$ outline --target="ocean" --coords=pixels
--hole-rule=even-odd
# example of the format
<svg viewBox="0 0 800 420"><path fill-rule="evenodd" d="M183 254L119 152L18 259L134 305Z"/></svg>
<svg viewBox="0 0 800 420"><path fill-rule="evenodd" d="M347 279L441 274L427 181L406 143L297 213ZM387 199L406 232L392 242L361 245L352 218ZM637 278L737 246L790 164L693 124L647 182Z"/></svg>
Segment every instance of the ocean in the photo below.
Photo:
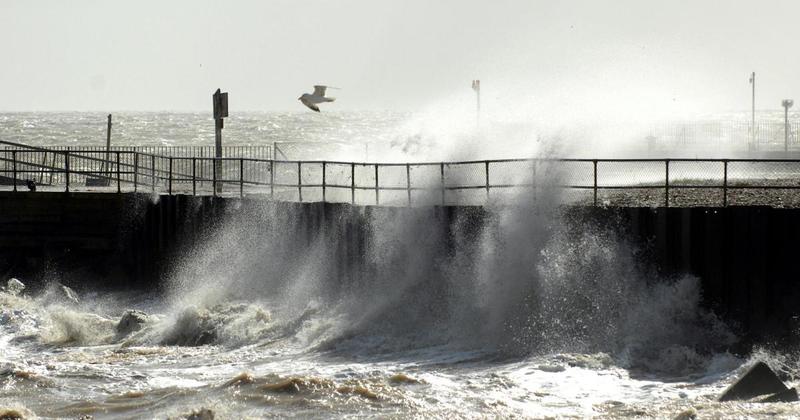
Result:
<svg viewBox="0 0 800 420"><path fill-rule="evenodd" d="M101 291L87 284L69 284L77 296L64 291L58 272L44 270L39 277L18 279L29 286L20 292L0 291L0 415L39 418L444 418L797 418L800 410L795 403L716 402L718 395L753 362L763 360L795 386L800 366L794 351L762 345L743 355L734 350L742 337L701 304L700 279L690 276L662 278L641 259L641 249L618 231L562 218L558 196L541 195L521 206L488 206L492 221L478 230L465 228L449 245L431 231L430 213L409 211L392 218L368 220L369 239L364 251L368 265L348 274L358 281L337 283L333 274L353 269L336 257L336 235L323 235L307 244L288 235L301 220L267 206L226 218L202 246L181 251L158 290ZM347 158L389 161L538 156L553 151L551 137L526 124L484 121L483 125L402 114L283 114L253 113L226 121L224 137L229 144L254 145L282 142L315 159ZM105 142L105 114L28 113L0 115L0 139L28 144L98 146ZM112 134L116 145L210 145L214 122L205 114L119 113ZM13 267L4 267L6 279L14 276ZM569 137L568 129L555 137Z"/></svg>

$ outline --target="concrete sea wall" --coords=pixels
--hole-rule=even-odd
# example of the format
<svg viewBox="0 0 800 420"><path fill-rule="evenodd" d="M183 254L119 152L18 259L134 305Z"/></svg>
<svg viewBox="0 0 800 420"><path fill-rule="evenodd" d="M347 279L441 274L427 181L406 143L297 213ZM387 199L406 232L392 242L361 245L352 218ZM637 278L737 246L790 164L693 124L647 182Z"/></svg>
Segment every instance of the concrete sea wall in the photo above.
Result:
<svg viewBox="0 0 800 420"><path fill-rule="evenodd" d="M250 207L269 208L276 219L292 217L292 223L287 223L295 240L310 242L321 232L335 230L334 234L341 239L335 253L338 260L354 265L361 264L368 242L366 220L416 212L425 215L430 229L441 235L444 246L455 240L454 229L476 231L487 219L487 212L479 207L431 207L418 209L352 206L347 204L270 202L258 199L127 194L1 192L0 198L0 281L13 276L29 279L56 276L61 281L81 289L90 284L97 288L158 288L169 274L175 257L205 241L223 219L247 212ZM569 217L618 229L642 250L641 257L658 269L661 276L692 274L702 278L704 303L733 324L756 336L777 336L794 326L800 293L800 210L757 207L691 208L582 208L565 209ZM252 229L258 229L260 221L255 220Z"/></svg>

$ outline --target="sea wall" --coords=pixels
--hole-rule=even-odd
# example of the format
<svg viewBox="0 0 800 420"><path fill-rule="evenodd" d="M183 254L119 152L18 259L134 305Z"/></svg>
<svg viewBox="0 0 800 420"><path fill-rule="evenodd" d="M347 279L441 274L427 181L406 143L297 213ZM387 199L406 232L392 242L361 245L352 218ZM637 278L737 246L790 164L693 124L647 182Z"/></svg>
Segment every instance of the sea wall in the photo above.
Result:
<svg viewBox="0 0 800 420"><path fill-rule="evenodd" d="M175 259L213 239L220 225L234 219L256 232L266 223L286 225L284 235L300 243L311 243L318 235L327 234L340 238L331 252L340 263L330 278L361 283L369 279L348 279L365 271L344 269L365 264L364 256L371 245L369 232L376 220L391 220L410 213L422 215L426 225L419 231L439 236L445 253L459 241L470 240L490 218L488 212L479 207L432 207L412 209L325 203L284 203L252 198L228 198L131 194L0 192L0 280L15 276L26 279L56 279L78 288L159 288L171 273ZM580 208L565 209L563 218L615 229L639 249L642 261L655 267L659 278L690 274L701 277L704 303L741 330L757 335L778 335L795 325L800 288L799 246L800 234L800 210L756 207L698 208ZM255 209L270 220L247 217Z"/></svg>

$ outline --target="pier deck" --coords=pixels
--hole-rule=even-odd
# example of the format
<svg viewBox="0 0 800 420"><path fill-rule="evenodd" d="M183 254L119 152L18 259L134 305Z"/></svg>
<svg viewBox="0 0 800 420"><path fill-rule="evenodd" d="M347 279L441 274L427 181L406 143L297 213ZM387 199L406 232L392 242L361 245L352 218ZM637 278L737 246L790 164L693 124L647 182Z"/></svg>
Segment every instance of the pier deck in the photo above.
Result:
<svg viewBox="0 0 800 420"><path fill-rule="evenodd" d="M570 204L598 206L661 206L666 207L743 206L800 207L800 159L513 159L447 162L374 163L360 162L275 160L246 156L257 155L259 149L235 148L240 157L177 156L122 149L107 151L76 149L60 150L0 142L7 147L0 150L0 189L16 190L25 189L27 180L35 181L38 191L72 191L105 193L144 192L169 195L226 196L257 195L280 201L311 202L334 202L367 205L408 206L510 204L544 198Z"/></svg>

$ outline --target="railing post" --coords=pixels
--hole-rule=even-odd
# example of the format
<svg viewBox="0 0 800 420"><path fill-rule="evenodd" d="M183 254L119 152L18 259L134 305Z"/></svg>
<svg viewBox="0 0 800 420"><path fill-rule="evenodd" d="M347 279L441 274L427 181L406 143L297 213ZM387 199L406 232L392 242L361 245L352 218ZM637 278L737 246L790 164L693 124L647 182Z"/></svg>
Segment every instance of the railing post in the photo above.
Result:
<svg viewBox="0 0 800 420"><path fill-rule="evenodd" d="M444 162L440 162L440 173L441 195L441 203L443 207L445 204L445 187L444 166Z"/></svg>
<svg viewBox="0 0 800 420"><path fill-rule="evenodd" d="M324 160L322 163L322 201L326 203L326 163Z"/></svg>
<svg viewBox="0 0 800 420"><path fill-rule="evenodd" d="M217 161L216 163L217 158L215 156L212 161L212 195L215 196L217 195Z"/></svg>
<svg viewBox="0 0 800 420"><path fill-rule="evenodd" d="M243 197L243 187L244 183L243 178L244 174L243 165L244 159L240 157L240 169L239 173L240 177L240 197Z"/></svg>
<svg viewBox="0 0 800 420"><path fill-rule="evenodd" d="M195 196L196 194L196 158L194 155L192 158L192 195Z"/></svg>
<svg viewBox="0 0 800 420"><path fill-rule="evenodd" d="M406 167L407 183L407 187L408 207L410 207L412 203L412 192L411 188L410 171L410 166L407 162Z"/></svg>
<svg viewBox="0 0 800 420"><path fill-rule="evenodd" d="M298 176L298 184L299 202L303 202L302 193L302 162L298 160L297 164Z"/></svg>
<svg viewBox="0 0 800 420"><path fill-rule="evenodd" d="M66 177L65 184L65 192L69 192L70 180L70 176L69 155L69 150L65 151L65 173Z"/></svg>
<svg viewBox="0 0 800 420"><path fill-rule="evenodd" d="M172 196L172 190L173 172L173 158L171 155L169 158L169 169L168 190L168 194Z"/></svg>
<svg viewBox="0 0 800 420"><path fill-rule="evenodd" d="M489 203L490 195L490 190L489 161L487 161L489 160L485 161L485 184L486 196L487 204Z"/></svg>
<svg viewBox="0 0 800 420"><path fill-rule="evenodd" d="M116 168L117 188L117 192L121 194L121 187L120 158L120 151L116 151Z"/></svg>
<svg viewBox="0 0 800 420"><path fill-rule="evenodd" d="M728 161L727 159L723 161L724 174L723 175L723 207L727 207L727 198L728 176Z"/></svg>
<svg viewBox="0 0 800 420"><path fill-rule="evenodd" d="M270 162L270 199L274 198L274 155L273 158Z"/></svg>
<svg viewBox="0 0 800 420"><path fill-rule="evenodd" d="M593 204L596 208L598 202L597 197L598 199L598 173L597 169L598 165L598 161L597 160L593 160Z"/></svg>
<svg viewBox="0 0 800 420"><path fill-rule="evenodd" d="M139 158L139 153L135 151L134 152L134 167L133 176L134 188L134 192L138 192L138 176L139 164L138 166Z"/></svg>
<svg viewBox="0 0 800 420"><path fill-rule="evenodd" d="M13 182L13 191L17 193L17 166L16 155L16 151L12 151L12 162Z"/></svg>
<svg viewBox="0 0 800 420"><path fill-rule="evenodd" d="M665 207L669 208L669 159L665 159Z"/></svg>
<svg viewBox="0 0 800 420"><path fill-rule="evenodd" d="M155 155L151 155L151 190L154 194L155 190L156 181L155 174Z"/></svg>
<svg viewBox="0 0 800 420"><path fill-rule="evenodd" d="M378 171L379 173L379 167L376 163L374 168L375 174L375 195L376 205L379 205L379 176Z"/></svg>
<svg viewBox="0 0 800 420"><path fill-rule="evenodd" d="M354 204L355 200L354 201L355 195L355 179L354 172L355 164L351 162L351 204Z"/></svg>

